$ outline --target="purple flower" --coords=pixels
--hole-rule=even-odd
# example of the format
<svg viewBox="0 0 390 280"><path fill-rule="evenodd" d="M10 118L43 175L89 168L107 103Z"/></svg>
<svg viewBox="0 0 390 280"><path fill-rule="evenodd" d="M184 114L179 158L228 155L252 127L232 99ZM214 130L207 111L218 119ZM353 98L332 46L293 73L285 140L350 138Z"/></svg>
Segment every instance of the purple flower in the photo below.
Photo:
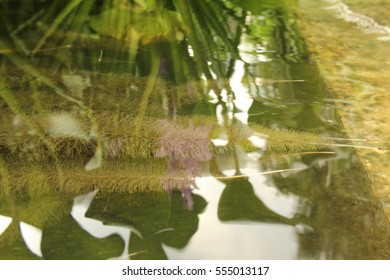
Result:
<svg viewBox="0 0 390 280"><path fill-rule="evenodd" d="M167 176L163 184L165 190L169 192L175 189L181 190L184 206L186 209L190 210L193 208L192 189L197 187L195 181L195 177L200 176L202 172L202 167L201 162L209 160L213 157L209 145L209 139L208 135L211 128L204 126L195 127L191 122L187 128L177 127L170 122L163 120L158 122L158 127L163 134L158 141L160 147L156 152L156 157L169 157L167 172Z"/></svg>
<svg viewBox="0 0 390 280"><path fill-rule="evenodd" d="M202 171L202 166L200 161L196 159L190 158L188 159L186 159L182 160L182 165L184 173L185 176L190 177L196 177L201 175Z"/></svg>
<svg viewBox="0 0 390 280"><path fill-rule="evenodd" d="M173 124L166 121L159 121L158 126L163 133L158 142L160 146L156 153L156 157L167 157L179 160L188 159L197 159L201 161L206 161L211 159L212 155L209 145L209 139L208 135L211 128L204 126L194 127L191 122L187 128L179 128L174 126Z"/></svg>

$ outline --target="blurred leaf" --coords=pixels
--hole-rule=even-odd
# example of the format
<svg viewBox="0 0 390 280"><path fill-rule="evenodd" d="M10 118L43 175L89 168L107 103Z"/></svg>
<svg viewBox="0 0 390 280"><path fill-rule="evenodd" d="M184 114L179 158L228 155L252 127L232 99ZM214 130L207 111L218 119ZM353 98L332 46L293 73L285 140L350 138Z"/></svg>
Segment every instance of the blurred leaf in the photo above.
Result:
<svg viewBox="0 0 390 280"><path fill-rule="evenodd" d="M134 29L128 26L131 24L132 18L137 13L129 6L123 7L115 7L104 11L98 16L92 18L90 22L93 29L99 33L106 36L112 37L118 40L130 41Z"/></svg>
<svg viewBox="0 0 390 280"><path fill-rule="evenodd" d="M263 0L259 1L247 0L240 0L239 3L240 6L254 14L259 14L265 8L283 7L285 5L284 0Z"/></svg>
<svg viewBox="0 0 390 280"><path fill-rule="evenodd" d="M154 235L142 237L132 233L131 235L130 242L129 253L135 253L140 252L131 258L136 259L163 260L167 260L167 256L162 246L162 244L158 237Z"/></svg>
<svg viewBox="0 0 390 280"><path fill-rule="evenodd" d="M171 213L169 223L170 227L175 230L163 231L159 235L163 243L171 247L178 248L183 248L188 242L192 236L197 231L198 227L198 222L199 220L198 215L203 212L207 204L207 203L201 196L192 194L194 202L194 207L191 212L183 208L183 202L178 192L172 197L171 204Z"/></svg>
<svg viewBox="0 0 390 280"><path fill-rule="evenodd" d="M12 242L7 242L3 244L0 238L0 243L2 243L0 247L0 260L35 260L42 259L36 255L29 250L24 241L19 229L19 225L16 223L12 223L9 228L3 233L8 236L7 231L13 232L17 232L17 235L15 235Z"/></svg>
<svg viewBox="0 0 390 280"><path fill-rule="evenodd" d="M87 216L100 220L107 224L118 224L125 225L136 228L142 236L131 233L129 252L143 252L131 258L135 259L165 259L166 257L162 247L162 243L175 248L183 248L197 230L199 220L198 216L203 210L207 203L200 195L193 195L194 205L193 210L190 211L184 208L180 191L171 193L170 200L166 192L161 193L140 193L129 195L123 195L120 197L112 194L111 198L96 198L87 212Z"/></svg>
<svg viewBox="0 0 390 280"><path fill-rule="evenodd" d="M133 1L142 7L142 8L147 9L148 6L147 1L148 0L135 0Z"/></svg>
<svg viewBox="0 0 390 280"><path fill-rule="evenodd" d="M255 221L271 223L280 223L293 225L297 223L292 219L290 219L278 214L267 207L255 194L251 183L245 178L237 178L239 179L234 179L228 182L220 198L218 209L218 216L221 221L241 221L239 220Z"/></svg>
<svg viewBox="0 0 390 280"><path fill-rule="evenodd" d="M117 235L112 235L106 238L99 239L92 236L81 228L72 217L71 215L67 215L57 224L43 231L42 244L42 251L45 259L67 260L74 259L85 259L89 260L106 259L120 256L123 251L124 245L124 241Z"/></svg>
<svg viewBox="0 0 390 280"><path fill-rule="evenodd" d="M160 9L156 11L148 12L144 16L143 14L142 20L135 22L135 28L142 36L141 41L144 45L150 43L154 40L169 40L167 41L181 40L184 38L185 34L189 32L188 28L184 24L181 20L180 15L176 12L165 9Z"/></svg>
<svg viewBox="0 0 390 280"><path fill-rule="evenodd" d="M12 218L12 222L2 234L0 234L0 259L36 259L40 258L30 251L22 237L20 225L21 222L28 224L43 230L61 220L61 218L65 216L71 205L71 200L67 197L63 195L57 196L51 194L47 195L37 195L32 192L31 197L27 198L10 199L6 200L2 199L0 202L0 215Z"/></svg>
<svg viewBox="0 0 390 280"><path fill-rule="evenodd" d="M156 40L166 40L170 41L181 40L185 37L185 34L189 31L182 21L180 15L176 12L161 8L154 10L150 10L144 11L139 8L126 5L126 7L114 7L108 10L103 11L99 16L95 17L91 20L91 25L94 30L103 35L112 37L118 40L129 42L140 39L143 44L148 44Z"/></svg>
<svg viewBox="0 0 390 280"><path fill-rule="evenodd" d="M83 0L72 0L58 15L55 20L51 24L49 29L45 32L44 36L40 39L33 51L34 52L35 52L39 51L49 37L56 31L59 26L66 18L82 1Z"/></svg>

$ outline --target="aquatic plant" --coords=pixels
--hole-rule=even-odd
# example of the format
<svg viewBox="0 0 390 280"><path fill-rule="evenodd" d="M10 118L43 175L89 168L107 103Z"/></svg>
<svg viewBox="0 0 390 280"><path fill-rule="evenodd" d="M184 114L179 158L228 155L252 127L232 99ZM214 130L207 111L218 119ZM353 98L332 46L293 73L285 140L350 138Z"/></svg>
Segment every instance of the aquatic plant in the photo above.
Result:
<svg viewBox="0 0 390 280"><path fill-rule="evenodd" d="M204 116L178 117L176 122L187 127L177 131L172 127L166 127L167 133L162 131L161 121L150 117L144 120L140 134L136 135L134 131L134 119L130 116L121 117L103 113L96 116L104 149L104 153L110 157L121 157L144 158L171 155L175 157L191 157L206 160L210 159L209 149L219 152L229 152L233 145L243 145L244 149L256 149L248 139L252 135L263 137L267 143L266 150L270 152L294 152L318 150L331 146L334 141L311 133L273 129L258 125L250 124L246 131L242 131L242 124L238 123L230 125L231 144L224 146L212 146L210 140L225 128L217 124L215 118ZM41 139L34 132L24 128L13 127L12 118L5 117L0 126L0 145L15 155L29 154L38 159L45 157L47 149ZM50 128L44 125L47 118L32 117L42 124L47 131L47 136L53 144L58 154L65 156L74 156L91 153L97 145L93 135L76 134L58 135L66 131L56 132L58 134L50 134ZM89 121L82 117L76 119L82 128L90 125ZM195 123L207 125L208 127L196 126ZM200 137L194 136L194 132L202 134ZM111 124L118 120L118 125Z"/></svg>
<svg viewBox="0 0 390 280"><path fill-rule="evenodd" d="M315 134L302 131L284 130L278 129L274 129L267 127L262 126L255 124L250 124L250 128L254 131L255 135L260 135L266 139L266 151L269 153L295 153L311 151L316 151L325 149L329 146L335 144L333 140L327 138L321 137Z"/></svg>
<svg viewBox="0 0 390 280"><path fill-rule="evenodd" d="M16 239L21 239L19 222L24 222L41 229L44 229L60 221L67 214L71 200L71 197L66 197L62 194L61 198L60 196L51 194L44 194L39 191L39 195L33 194L29 197L16 196L14 192L12 197L0 198L1 203L0 210L1 215L12 218L12 221L3 234L0 235L0 247L8 246L18 240Z"/></svg>
<svg viewBox="0 0 390 280"><path fill-rule="evenodd" d="M176 126L171 123L166 121L159 121L158 126L162 133L162 135L158 141L159 148L156 153L156 157L166 157L169 159L167 172L168 176L167 180L163 183L166 190L170 192L175 189L181 190L185 207L191 210L193 206L193 203L191 194L192 188L196 188L195 177L202 175L202 161L207 161L211 159L212 155L209 143L209 132L211 127L202 126L196 127L190 122L187 128L174 127ZM182 174L184 180L175 180L171 178L177 178Z"/></svg>
<svg viewBox="0 0 390 280"><path fill-rule="evenodd" d="M203 161L211 160L210 159L212 155L209 146L209 133L212 127L202 126L195 127L189 117L189 123L187 127L183 128L178 127L178 126L166 121L157 121L157 126L162 135L158 141L159 148L156 153L156 157L168 157L173 159L180 160L195 159Z"/></svg>

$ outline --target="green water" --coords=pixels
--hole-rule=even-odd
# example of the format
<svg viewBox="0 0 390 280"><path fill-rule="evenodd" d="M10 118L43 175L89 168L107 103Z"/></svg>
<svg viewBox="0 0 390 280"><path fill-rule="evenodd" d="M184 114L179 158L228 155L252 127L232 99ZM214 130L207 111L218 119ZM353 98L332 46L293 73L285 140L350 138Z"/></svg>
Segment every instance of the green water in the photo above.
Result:
<svg viewBox="0 0 390 280"><path fill-rule="evenodd" d="M0 1L2 17L5 23L1 28L0 49L0 259L346 259L382 259L388 257L388 229L381 206L373 197L369 180L353 148L344 146L349 144L347 137L338 119L334 104L306 48L289 7L295 7L293 1L113 1Z"/></svg>

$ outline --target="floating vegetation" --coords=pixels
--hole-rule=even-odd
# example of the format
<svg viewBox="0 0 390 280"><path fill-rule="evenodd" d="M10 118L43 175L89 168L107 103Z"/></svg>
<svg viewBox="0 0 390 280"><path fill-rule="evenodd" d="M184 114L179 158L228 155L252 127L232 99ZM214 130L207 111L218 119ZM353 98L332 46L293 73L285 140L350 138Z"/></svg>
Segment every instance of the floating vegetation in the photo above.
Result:
<svg viewBox="0 0 390 280"><path fill-rule="evenodd" d="M176 121L172 123L149 117L145 119L138 134L134 133L136 123L133 117L120 113L116 114L100 113L96 118L105 156L109 158L125 157L136 158L151 158L171 154L167 149L162 151L162 147L170 147L182 146L183 148L193 146L195 150L193 152L189 151L182 153L190 153L192 157L197 157L206 146L217 154L232 151L234 145L240 145L246 150L253 150L257 148L247 139L253 135L264 138L267 144L266 150L271 153L313 151L320 150L332 145L335 141L310 133L268 128L260 125L250 124L246 127L238 122L234 123L227 128L220 126L213 117L203 116L177 117ZM45 135L50 139L59 155L64 157L85 155L89 155L94 152L97 144L89 120L83 116L77 117L64 113L53 114L39 117L35 116L30 118L45 131ZM16 117L3 116L0 125L0 146L15 155L23 156L27 154L36 159L43 159L47 154L47 148L38 135L33 131L19 123ZM215 146L211 144L211 139L227 129L230 136L227 146ZM205 130L205 136L197 137L201 130Z"/></svg>
<svg viewBox="0 0 390 280"><path fill-rule="evenodd" d="M331 140L312 134L300 132L278 130L252 124L247 126L235 120L229 126L220 126L213 117L197 115L189 117L178 117L173 121L148 117L143 122L139 133L135 134L135 122L133 116L121 112L114 114L94 112L102 145L101 153L93 132L89 119L84 115L72 115L68 113L62 113L30 116L30 120L41 128L55 153L49 153L47 145L36 132L9 115L3 115L0 127L0 146L4 159L1 168L2 180L7 183L3 191L23 195L32 195L36 193L48 193L55 191L70 193L78 193L99 189L103 192L128 192L174 190L179 188L191 209L190 189L197 187L194 178L202 175L204 165L214 157L226 153L234 153L236 145L246 149L258 149L247 139L253 135L264 137L267 142L266 153L297 152L320 150L331 144ZM229 135L229 142L224 146L216 146L212 144L212 138L224 131ZM99 162L97 167L87 168L96 157ZM57 165L55 169L52 165L53 160Z"/></svg>
<svg viewBox="0 0 390 280"><path fill-rule="evenodd" d="M266 138L267 142L267 146L266 150L270 153L284 153L288 152L293 153L322 150L328 145L332 144L331 140L321 137L312 133L287 130L273 129L258 125L255 124L250 126L255 132Z"/></svg>
<svg viewBox="0 0 390 280"><path fill-rule="evenodd" d="M196 187L195 178L201 176L210 159L227 153L235 156L236 148L240 147L245 151L262 151L268 155L325 151L337 144L334 139L328 139L312 133L277 129L250 123L246 125L234 119L223 125L219 124L215 116L201 115L182 116L174 115L172 119L163 111L157 109L166 98L176 110L183 105L192 104L205 99L206 94L216 83L204 81L177 86L158 78L154 81L155 85L148 89L148 79L124 74L119 75L86 73L62 75L51 79L64 86L66 94L78 99L84 105L80 108L68 99L59 100L47 83L43 84L35 77L31 77L18 84L16 77L20 76L17 71L7 77L7 85L15 94L12 100L3 99L2 110L5 113L0 116L0 149L4 159L1 168L2 181L5 182L2 192L28 196L40 193L60 192L71 193L85 192L97 189L104 193L113 192L124 192L128 193L150 191L155 192L181 190L186 208L191 209L193 205L191 191ZM148 91L148 97L142 119L134 108L138 108L144 101L144 91ZM213 141L222 135L226 135L226 145L215 145ZM250 138L257 137L265 142L265 147L259 147ZM237 177L218 176L219 180L230 180ZM258 173L260 174L273 174L272 170ZM29 94L22 94L23 90Z"/></svg>
<svg viewBox="0 0 390 280"><path fill-rule="evenodd" d="M88 192L97 189L102 193L113 192L123 192L132 193L142 191L151 191L158 192L163 191L162 182L167 179L166 170L166 160L152 160L154 161L130 162L113 162L97 170L89 171L85 171L83 167L83 162L79 161L72 161L71 163L64 161L61 166L61 176L62 182L59 181L57 170L49 165L45 166L31 165L20 163L19 165L13 164L11 173L9 172L10 177L8 187L12 189L8 191L21 196L32 196L39 194L58 192L75 194ZM183 180L183 178L178 177L171 180Z"/></svg>

